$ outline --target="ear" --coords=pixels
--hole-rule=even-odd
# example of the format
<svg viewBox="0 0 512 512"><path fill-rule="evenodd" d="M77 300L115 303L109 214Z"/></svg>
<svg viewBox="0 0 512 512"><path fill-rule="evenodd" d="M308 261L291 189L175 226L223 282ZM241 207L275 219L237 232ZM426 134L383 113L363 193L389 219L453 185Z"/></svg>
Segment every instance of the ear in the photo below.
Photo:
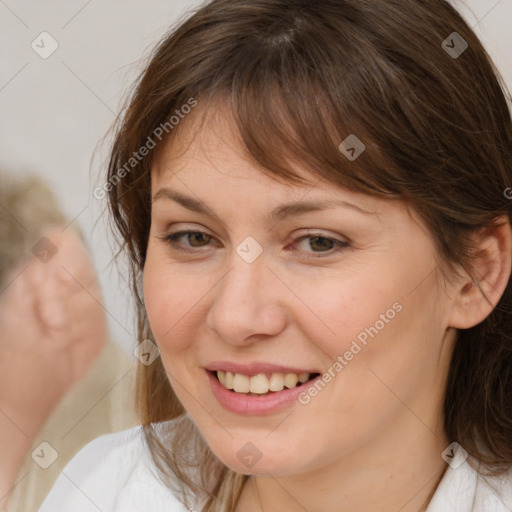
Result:
<svg viewBox="0 0 512 512"><path fill-rule="evenodd" d="M490 314L501 298L507 286L511 274L512 246L512 233L510 223L506 216L499 216L492 225L477 232L473 237L473 241L476 251L476 255L472 262L473 278L468 275L457 284L455 299L450 317L449 325L454 328L467 329L479 324Z"/></svg>

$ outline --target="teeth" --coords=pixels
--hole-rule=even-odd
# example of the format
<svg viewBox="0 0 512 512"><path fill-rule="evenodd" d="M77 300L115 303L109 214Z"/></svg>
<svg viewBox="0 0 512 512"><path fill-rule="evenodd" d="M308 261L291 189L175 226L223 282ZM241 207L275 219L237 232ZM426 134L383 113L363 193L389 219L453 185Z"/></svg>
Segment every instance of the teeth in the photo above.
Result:
<svg viewBox="0 0 512 512"><path fill-rule="evenodd" d="M248 393L250 389L250 379L248 376L241 374L235 373L233 379L233 387L235 392L240 393Z"/></svg>
<svg viewBox="0 0 512 512"><path fill-rule="evenodd" d="M301 373L300 375L299 373L298 379L300 383L306 383L309 378L310 374L308 373Z"/></svg>
<svg viewBox="0 0 512 512"><path fill-rule="evenodd" d="M270 391L282 391L284 388L284 374L280 373L273 373L271 376L269 383L269 387Z"/></svg>
<svg viewBox="0 0 512 512"><path fill-rule="evenodd" d="M267 377L263 374L259 374L250 378L250 393L262 394L267 393L269 389L269 385Z"/></svg>
<svg viewBox="0 0 512 512"><path fill-rule="evenodd" d="M220 371L216 372L220 383L226 388L241 393L265 394L270 391L275 392L281 391L287 388L295 388L298 383L302 384L308 381L310 377L310 373L302 373L298 374L292 373L285 374L281 373L272 373L269 378L264 374L258 374L252 377L242 374Z"/></svg>
<svg viewBox="0 0 512 512"><path fill-rule="evenodd" d="M296 374L290 373L285 375L284 381L284 385L288 388L292 388L296 386L298 381L298 375Z"/></svg>

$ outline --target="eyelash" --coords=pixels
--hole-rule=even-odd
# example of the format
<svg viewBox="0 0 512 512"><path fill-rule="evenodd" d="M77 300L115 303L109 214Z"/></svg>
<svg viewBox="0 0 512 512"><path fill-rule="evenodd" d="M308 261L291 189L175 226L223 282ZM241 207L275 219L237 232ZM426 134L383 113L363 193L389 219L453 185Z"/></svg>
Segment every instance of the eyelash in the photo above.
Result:
<svg viewBox="0 0 512 512"><path fill-rule="evenodd" d="M316 238L330 241L337 247L327 251L314 252L315 256L305 256L308 258L320 258L329 256L341 252L351 246L348 242L335 239L335 238L325 236L320 233L311 233L300 237L295 240L294 243L300 242L305 239L312 239ZM161 238L163 241L174 249L184 253L196 253L199 251L192 249L187 249L182 246L180 247L176 241L186 235L195 234L200 234L213 239L213 237L205 232L193 230L184 230L166 236ZM196 249L202 249L200 247Z"/></svg>

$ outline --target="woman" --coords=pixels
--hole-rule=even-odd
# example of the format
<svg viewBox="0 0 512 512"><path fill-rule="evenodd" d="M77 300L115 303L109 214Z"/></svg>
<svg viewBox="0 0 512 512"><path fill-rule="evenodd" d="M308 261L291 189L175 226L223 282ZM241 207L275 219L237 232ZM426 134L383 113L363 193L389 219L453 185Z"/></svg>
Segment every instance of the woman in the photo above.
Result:
<svg viewBox="0 0 512 512"><path fill-rule="evenodd" d="M512 403L511 204L506 192L511 183L512 125L504 93L491 62L478 39L454 9L442 0L361 1L213 0L171 32L155 50L118 127L105 186L115 225L132 262L133 288L138 301L141 354L139 399L143 428L97 439L80 453L65 471L40 511L94 509L124 511L341 511L505 511L512 505Z"/></svg>

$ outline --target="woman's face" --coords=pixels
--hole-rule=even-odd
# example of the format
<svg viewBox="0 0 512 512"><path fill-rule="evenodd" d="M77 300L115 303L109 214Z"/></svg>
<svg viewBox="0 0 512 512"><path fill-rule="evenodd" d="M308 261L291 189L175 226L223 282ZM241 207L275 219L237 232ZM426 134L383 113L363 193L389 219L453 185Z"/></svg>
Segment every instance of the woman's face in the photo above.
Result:
<svg viewBox="0 0 512 512"><path fill-rule="evenodd" d="M453 289L441 279L431 237L416 215L399 204L344 190L300 169L296 170L309 179L309 185L283 184L264 174L244 156L226 118L219 115L214 127L206 123L195 138L186 125L159 156L152 171L152 219L144 275L144 295L149 320L173 389L215 454L229 467L245 474L283 475L308 472L351 457L355 462L383 444L397 450L405 435L421 443L433 443L442 426L440 411L454 332L448 328Z"/></svg>

